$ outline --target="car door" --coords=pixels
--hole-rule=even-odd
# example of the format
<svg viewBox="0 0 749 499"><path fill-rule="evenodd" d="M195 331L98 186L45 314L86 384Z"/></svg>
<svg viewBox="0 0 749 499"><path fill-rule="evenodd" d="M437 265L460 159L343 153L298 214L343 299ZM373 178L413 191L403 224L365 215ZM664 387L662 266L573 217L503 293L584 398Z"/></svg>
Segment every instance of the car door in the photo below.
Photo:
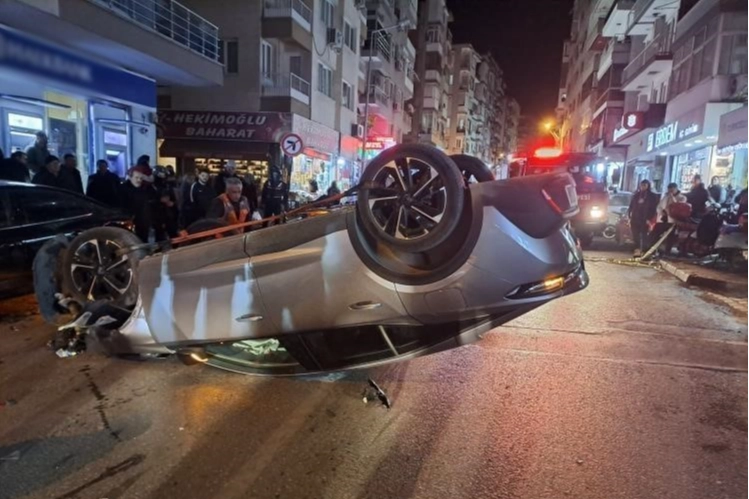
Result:
<svg viewBox="0 0 749 499"><path fill-rule="evenodd" d="M16 243L26 246L39 246L49 239L58 234L71 234L89 226L88 221L94 217L94 206L83 197L63 190L41 187L19 187L10 187L9 195L14 239Z"/></svg>

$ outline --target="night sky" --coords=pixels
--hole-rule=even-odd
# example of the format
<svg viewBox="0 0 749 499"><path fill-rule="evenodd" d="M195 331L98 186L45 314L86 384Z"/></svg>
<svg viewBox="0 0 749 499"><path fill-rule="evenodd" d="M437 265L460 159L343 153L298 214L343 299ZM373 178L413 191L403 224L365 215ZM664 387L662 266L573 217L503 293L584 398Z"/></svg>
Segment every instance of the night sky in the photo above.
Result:
<svg viewBox="0 0 749 499"><path fill-rule="evenodd" d="M553 116L557 101L563 44L563 40L568 37L574 0L447 0L448 8L452 11L454 19L450 26L455 43L471 43L480 52L490 51L504 72L509 94L519 101L522 114L526 116L529 124L540 122L544 117Z"/></svg>

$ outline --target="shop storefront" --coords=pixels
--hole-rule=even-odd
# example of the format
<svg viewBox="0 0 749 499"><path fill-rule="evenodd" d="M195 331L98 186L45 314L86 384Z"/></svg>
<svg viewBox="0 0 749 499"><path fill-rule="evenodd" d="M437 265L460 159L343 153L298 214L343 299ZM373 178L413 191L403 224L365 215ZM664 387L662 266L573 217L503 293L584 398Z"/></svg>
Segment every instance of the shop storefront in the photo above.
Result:
<svg viewBox="0 0 749 499"><path fill-rule="evenodd" d="M213 174L220 172L226 164L233 164L240 176L252 175L257 183L262 184L268 177L270 164L282 164L279 154L279 144L284 135L292 131L292 114L259 112L255 113L198 111L163 111L158 113L158 121L160 164L175 163L178 173L192 175L196 169L206 167ZM288 171L284 171L284 175L288 181Z"/></svg>
<svg viewBox="0 0 749 499"><path fill-rule="evenodd" d="M718 176L726 187L730 186L737 191L747 187L747 139L749 131L747 125L747 107L745 106L720 116L719 135L716 150L717 156L723 159L716 165L716 171L711 171L711 175Z"/></svg>
<svg viewBox="0 0 749 499"><path fill-rule="evenodd" d="M338 181L342 191L351 188L357 184L361 174L360 159L359 152L362 141L355 137L341 134L339 153L339 157L337 161L338 171Z"/></svg>
<svg viewBox="0 0 749 499"><path fill-rule="evenodd" d="M366 141L366 151L364 157L365 164L367 164L384 150L389 148L397 144L395 138L388 136L370 136Z"/></svg>
<svg viewBox="0 0 749 499"><path fill-rule="evenodd" d="M333 181L338 181L338 164L337 160L339 149L340 133L326 126L297 115L293 115L292 126L292 131L302 139L303 147L302 153L293 158L290 181L290 188L291 192L309 191L309 180L315 180L319 188L318 195L326 193Z"/></svg>
<svg viewBox="0 0 749 499"><path fill-rule="evenodd" d="M48 152L61 157L66 154L76 155L85 185L88 175L94 172L97 159L107 159L112 171L123 177L140 154L155 156L156 131L153 123L156 104L156 85L153 80L118 68L92 61L54 45L0 25L0 146L7 155L18 150L25 150L34 144L36 132L43 131L48 135Z"/></svg>
<svg viewBox="0 0 749 499"><path fill-rule="evenodd" d="M707 103L690 110L654 130L641 132L636 143L630 146L630 155L638 165L650 164L654 171L651 178L660 190L669 182L676 182L684 192L691 188L691 181L698 173L707 184L713 171L717 173L724 172L727 159L716 151L720 117L740 105L731 103ZM657 174L662 168L662 175ZM662 180L658 181L658 175Z"/></svg>

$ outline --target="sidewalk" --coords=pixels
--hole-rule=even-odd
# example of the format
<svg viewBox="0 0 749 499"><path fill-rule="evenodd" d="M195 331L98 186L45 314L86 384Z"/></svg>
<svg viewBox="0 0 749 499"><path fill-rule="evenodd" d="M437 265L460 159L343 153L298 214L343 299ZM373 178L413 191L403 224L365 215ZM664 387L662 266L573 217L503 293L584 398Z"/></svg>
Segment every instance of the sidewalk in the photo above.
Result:
<svg viewBox="0 0 749 499"><path fill-rule="evenodd" d="M748 281L746 273L734 273L688 262L675 260L661 260L660 265L663 270L673 275L686 284L718 291L737 292L743 292L746 297Z"/></svg>

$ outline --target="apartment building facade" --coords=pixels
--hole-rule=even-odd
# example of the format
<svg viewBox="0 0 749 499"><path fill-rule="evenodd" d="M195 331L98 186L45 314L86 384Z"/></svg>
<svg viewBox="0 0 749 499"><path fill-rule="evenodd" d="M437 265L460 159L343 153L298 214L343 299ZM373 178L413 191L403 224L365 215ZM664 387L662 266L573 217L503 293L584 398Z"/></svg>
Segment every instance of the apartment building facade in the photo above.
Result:
<svg viewBox="0 0 749 499"><path fill-rule="evenodd" d="M558 112L565 147L572 150L596 152L606 166L606 178L610 184L634 190L640 179L647 178L661 191L668 182L677 180L683 188L688 188L688 179L698 172L706 176L718 171L725 182L742 183L741 173L729 174L711 165L741 162L741 152L722 159L717 148L720 117L740 106L737 95L746 84L746 64L736 63L746 51L746 3L727 0L578 0L575 4L571 36L564 48ZM676 143L681 143L683 151L674 149ZM740 164L734 171L746 170Z"/></svg>
<svg viewBox="0 0 749 499"><path fill-rule="evenodd" d="M416 0L362 0L360 4L364 10L366 18L366 35L359 64L359 114L366 123L364 127L366 131L366 151L364 160L368 161L384 149L402 141L411 130L413 109L410 101L414 94L414 65L417 51L409 38L409 32L417 26L418 5Z"/></svg>
<svg viewBox="0 0 749 499"><path fill-rule="evenodd" d="M219 29L206 18L176 2L166 1L151 5L124 1L112 2L101 0L51 0L44 2L25 0L9 0L0 4L0 147L8 154L16 150L24 150L34 142L36 132L47 132L49 152L57 155L72 154L76 156L84 182L95 169L96 160L105 159L110 163L110 170L122 177L141 154L156 157L156 134L157 86L179 83L194 88L214 88L223 84L224 72L219 57Z"/></svg>
<svg viewBox="0 0 749 499"><path fill-rule="evenodd" d="M363 36L366 31L362 9L352 0L186 0L185 4L213 20L221 31L221 57L225 67L224 88L208 92L175 85L162 89L160 112L162 125L161 163L178 162L188 170L201 166L217 172L229 161L241 172L249 174L262 181L273 166L281 167L293 191L307 190L312 179L324 190L335 180L343 189L352 186L358 174L360 138L358 134L357 98L360 81L359 63ZM286 137L301 138L299 150L283 148ZM201 127L189 125L188 120L200 120Z"/></svg>
<svg viewBox="0 0 749 499"><path fill-rule="evenodd" d="M421 0L418 13L419 18L417 28L411 32L411 38L416 49L415 74L415 87L413 103L414 113L410 140L435 146L443 150L448 150L448 132L450 124L450 97L452 78L451 52L452 48L452 35L448 27L452 17L446 6L445 0Z"/></svg>
<svg viewBox="0 0 749 499"><path fill-rule="evenodd" d="M626 162L621 181L624 188L634 189L640 180L647 178L661 191L668 182L677 182L682 190L689 190L693 176L699 173L706 182L716 176L726 187L746 186L746 140L737 140L737 130L743 130L746 136L746 40L747 2L711 0L672 2L652 0L647 2L617 2L612 10L621 22L607 22L606 35L612 35L613 43L629 42L631 49L621 77L621 88L624 93L624 113L612 137L615 145L627 147Z"/></svg>

